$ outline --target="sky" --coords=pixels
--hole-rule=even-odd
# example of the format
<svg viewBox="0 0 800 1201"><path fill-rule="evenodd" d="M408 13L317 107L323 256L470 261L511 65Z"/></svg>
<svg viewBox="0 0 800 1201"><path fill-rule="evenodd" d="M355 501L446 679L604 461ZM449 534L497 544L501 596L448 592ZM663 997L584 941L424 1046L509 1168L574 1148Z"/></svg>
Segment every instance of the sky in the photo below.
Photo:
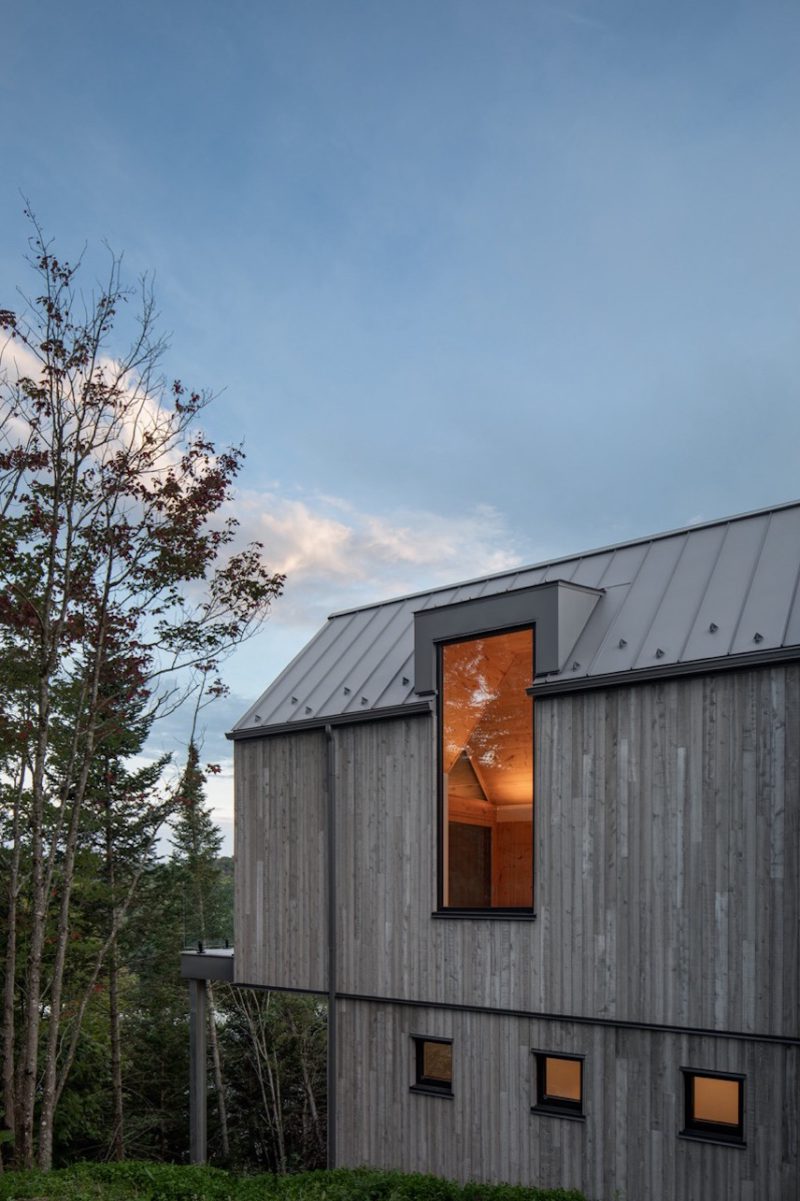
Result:
<svg viewBox="0 0 800 1201"><path fill-rule="evenodd" d="M101 278L109 246L122 254L128 278L154 273L161 327L170 337L164 373L215 394L203 423L218 445L243 442L247 456L235 503L244 536L262 540L268 563L289 580L263 631L225 666L231 697L204 713L204 755L224 767L208 790L229 845L232 809L231 749L223 734L333 610L800 497L800 6L771 0L481 0L141 0L126 2L31 0L3 11L0 83L0 305L15 308L14 288L26 284L24 195L64 256L85 252L85 277ZM186 721L177 717L154 734L153 749L181 750Z"/></svg>

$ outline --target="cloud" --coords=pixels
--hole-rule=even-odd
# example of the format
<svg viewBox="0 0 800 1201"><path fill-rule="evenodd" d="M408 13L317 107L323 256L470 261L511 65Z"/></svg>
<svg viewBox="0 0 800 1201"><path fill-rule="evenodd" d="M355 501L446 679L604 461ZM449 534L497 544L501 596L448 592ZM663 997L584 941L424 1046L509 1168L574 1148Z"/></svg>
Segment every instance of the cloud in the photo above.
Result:
<svg viewBox="0 0 800 1201"><path fill-rule="evenodd" d="M208 777L205 791L230 852L232 833L233 789L230 747L221 734L232 726L258 694L333 611L512 567L530 556L530 548L521 547L499 512L483 504L455 516L410 508L380 513L364 511L342 496L317 494L285 495L276 482L266 490L238 491L233 507L240 524L237 541L261 540L270 569L287 573L286 593L273 606L269 622L254 640L240 648L222 670L235 693L210 708L201 722L205 736L201 760L217 760L222 774ZM181 713L160 730L165 745L181 745L180 725L188 719Z"/></svg>
<svg viewBox="0 0 800 1201"><path fill-rule="evenodd" d="M61 418L67 438L78 437L80 419L84 419L81 436L91 440L90 452L97 462L106 463L122 450L132 451L136 457L140 478L153 484L180 463L184 440L179 431L180 422L172 406L166 403L166 391L159 382L154 393L149 390L149 376L140 377L136 370L109 356L100 354L92 363L90 373L77 369L66 374L59 388L63 401ZM0 413L0 434L8 445L24 444L32 430L27 416L33 411L30 402L22 398L18 415L8 399L16 392L19 380L26 377L38 382L46 382L44 363L20 338L9 337L0 343L0 383L3 387L4 404ZM85 421L84 391L88 380L107 389L108 394L99 411L96 423ZM45 416L41 425L45 443L50 441L51 423ZM208 463L198 462L195 471L209 470L215 459L210 456ZM43 334L35 329L27 335L35 339Z"/></svg>
<svg viewBox="0 0 800 1201"><path fill-rule="evenodd" d="M320 619L335 609L377 600L466 577L504 570L520 562L523 555L500 513L482 504L454 517L421 509L405 509L384 513L364 512L343 498L326 495L286 497L275 491L249 491L238 494L236 508L242 538L261 540L270 568L287 574L286 597L273 609L274 622L296 624Z"/></svg>

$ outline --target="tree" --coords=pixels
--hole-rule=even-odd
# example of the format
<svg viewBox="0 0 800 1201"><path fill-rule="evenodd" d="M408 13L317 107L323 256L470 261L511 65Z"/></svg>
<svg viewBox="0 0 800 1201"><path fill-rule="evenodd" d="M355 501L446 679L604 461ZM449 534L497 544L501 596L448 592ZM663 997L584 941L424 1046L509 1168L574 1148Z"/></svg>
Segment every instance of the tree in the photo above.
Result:
<svg viewBox="0 0 800 1201"><path fill-rule="evenodd" d="M316 998L227 986L224 999L227 1018L222 1030L228 1068L233 1140L232 1159L258 1169L279 1172L325 1167L326 1157L326 1006Z"/></svg>
<svg viewBox="0 0 800 1201"><path fill-rule="evenodd" d="M184 944L191 929L190 939L206 944L210 934L220 938L220 932L228 923L219 857L222 844L222 837L212 818L205 799L204 780L193 728L185 767L178 792L179 808L173 831L173 860L180 874L182 885ZM206 985L209 1044L211 1052L223 1158L228 1161L230 1152L222 1061L217 1033L216 1008L213 985L210 980Z"/></svg>
<svg viewBox="0 0 800 1201"><path fill-rule="evenodd" d="M111 257L107 281L87 307L75 281L80 267L57 259L32 214L31 262L39 289L18 311L0 307L5 372L0 381L0 677L9 684L0 740L12 816L8 832L9 918L4 987L4 1104L21 1163L33 1164L38 1100L38 1163L51 1165L54 1110L70 1063L62 1059L64 980L70 940L76 860L86 822L86 800L98 758L121 732L132 710L145 731L208 678L212 694L223 691L216 674L221 658L257 628L284 582L263 565L259 543L235 550L236 521L224 512L244 456L241 446L217 451L197 423L210 397L174 383L169 389L158 373L165 342L155 332L155 301L146 280L140 285L136 333L126 351L114 358L108 349L119 310L134 295L121 284L120 259ZM5 1005L10 989L19 989L22 911L26 951L22 1029L17 1031ZM101 966L118 933L119 918L101 948ZM46 1010L46 1041L40 1044Z"/></svg>

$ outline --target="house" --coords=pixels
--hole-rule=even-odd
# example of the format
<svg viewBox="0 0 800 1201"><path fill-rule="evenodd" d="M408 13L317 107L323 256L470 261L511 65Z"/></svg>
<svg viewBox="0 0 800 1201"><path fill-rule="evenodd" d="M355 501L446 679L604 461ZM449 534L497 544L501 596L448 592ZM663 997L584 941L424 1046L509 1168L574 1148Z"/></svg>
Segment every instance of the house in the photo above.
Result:
<svg viewBox="0 0 800 1201"><path fill-rule="evenodd" d="M330 1140L333 1162L429 1171L450 1177L574 1187L604 1201L796 1201L800 1193L800 504L789 504L335 614L234 728L236 808L236 945L232 974L241 985L321 994L330 1005Z"/></svg>

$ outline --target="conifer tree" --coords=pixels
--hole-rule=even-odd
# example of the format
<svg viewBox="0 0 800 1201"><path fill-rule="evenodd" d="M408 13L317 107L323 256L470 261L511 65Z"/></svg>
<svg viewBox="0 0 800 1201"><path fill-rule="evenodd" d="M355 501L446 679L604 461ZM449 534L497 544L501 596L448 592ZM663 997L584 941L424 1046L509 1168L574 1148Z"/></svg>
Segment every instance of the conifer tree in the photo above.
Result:
<svg viewBox="0 0 800 1201"><path fill-rule="evenodd" d="M178 812L173 829L173 861L179 870L182 886L185 946L187 937L203 946L209 942L229 939L231 915L226 911L223 875L219 860L222 843L222 836L212 817L205 795L205 777L200 767L198 750L193 729L188 748L187 760L178 791ZM227 1160L230 1155L223 1070L216 1021L216 1008L213 985L207 983L209 1048L211 1053L219 1121L222 1156Z"/></svg>
<svg viewBox="0 0 800 1201"><path fill-rule="evenodd" d="M213 942L220 944L232 935L230 914L227 910L223 872L220 861L223 838L214 821L205 794L205 776L200 766L198 746L192 736L189 745L186 764L177 791L176 815L172 828L172 858L179 871L184 912L184 946Z"/></svg>

